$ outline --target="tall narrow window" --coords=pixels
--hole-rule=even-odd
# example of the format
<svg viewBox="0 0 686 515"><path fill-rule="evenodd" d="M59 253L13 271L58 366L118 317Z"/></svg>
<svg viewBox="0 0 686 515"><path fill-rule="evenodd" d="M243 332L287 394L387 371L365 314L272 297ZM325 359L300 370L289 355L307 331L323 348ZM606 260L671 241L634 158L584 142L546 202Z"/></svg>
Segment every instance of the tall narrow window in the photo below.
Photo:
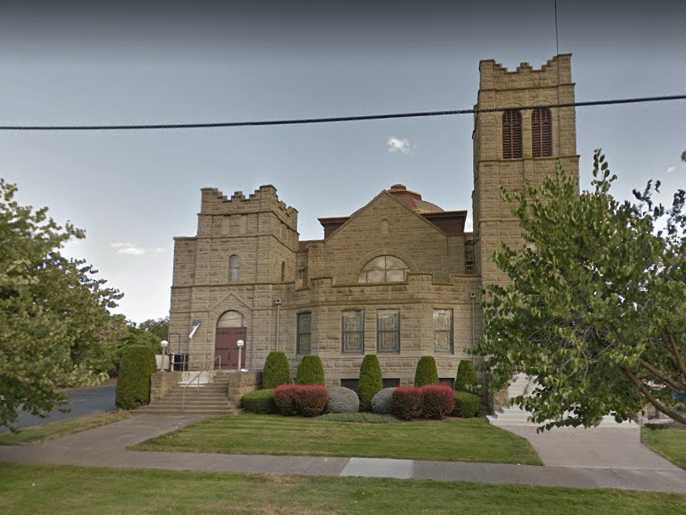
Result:
<svg viewBox="0 0 686 515"><path fill-rule="evenodd" d="M392 352L396 353L400 352L400 319L398 310L377 310L377 352L381 353L388 352Z"/></svg>
<svg viewBox="0 0 686 515"><path fill-rule="evenodd" d="M302 355L311 354L311 312L304 312L302 313L298 313L297 318L297 333L296 350L297 354Z"/></svg>
<svg viewBox="0 0 686 515"><path fill-rule="evenodd" d="M532 113L532 152L534 157L543 157L552 155L552 120L550 108L535 108Z"/></svg>
<svg viewBox="0 0 686 515"><path fill-rule="evenodd" d="M342 312L342 352L347 353L364 353L364 312L361 310L351 310Z"/></svg>
<svg viewBox="0 0 686 515"><path fill-rule="evenodd" d="M231 255L229 258L229 282L238 282L240 279L240 259L238 255Z"/></svg>
<svg viewBox="0 0 686 515"><path fill-rule="evenodd" d="M434 348L435 352L442 352L453 353L453 311L450 309L434 309L433 314L434 340Z"/></svg>
<svg viewBox="0 0 686 515"><path fill-rule="evenodd" d="M286 270L286 265L284 261L282 261L281 264L281 282L285 282Z"/></svg>
<svg viewBox="0 0 686 515"><path fill-rule="evenodd" d="M507 110L503 112L503 159L516 159L522 157L522 142L521 119L521 113L517 110Z"/></svg>

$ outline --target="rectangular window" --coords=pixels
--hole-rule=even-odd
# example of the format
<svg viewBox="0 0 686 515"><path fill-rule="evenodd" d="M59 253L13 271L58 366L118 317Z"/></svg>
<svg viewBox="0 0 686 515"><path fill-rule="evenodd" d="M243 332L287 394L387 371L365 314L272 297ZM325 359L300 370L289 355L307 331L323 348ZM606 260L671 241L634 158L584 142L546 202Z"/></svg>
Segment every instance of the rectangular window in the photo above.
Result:
<svg viewBox="0 0 686 515"><path fill-rule="evenodd" d="M352 390L356 392L358 392L359 380L357 379L341 379L340 382L341 386Z"/></svg>
<svg viewBox="0 0 686 515"><path fill-rule="evenodd" d="M382 383L384 388L400 387L400 379L398 378L383 378Z"/></svg>
<svg viewBox="0 0 686 515"><path fill-rule="evenodd" d="M342 352L347 353L364 353L364 312L361 310L351 310L342 312Z"/></svg>
<svg viewBox="0 0 686 515"><path fill-rule="evenodd" d="M453 353L453 311L450 309L434 309L433 314L434 340L434 348L435 352L442 352Z"/></svg>
<svg viewBox="0 0 686 515"><path fill-rule="evenodd" d="M296 352L300 355L306 355L311 353L311 313L309 312L297 313L297 333Z"/></svg>
<svg viewBox="0 0 686 515"><path fill-rule="evenodd" d="M381 353L385 352L394 353L400 352L400 322L398 310L377 310L377 352Z"/></svg>

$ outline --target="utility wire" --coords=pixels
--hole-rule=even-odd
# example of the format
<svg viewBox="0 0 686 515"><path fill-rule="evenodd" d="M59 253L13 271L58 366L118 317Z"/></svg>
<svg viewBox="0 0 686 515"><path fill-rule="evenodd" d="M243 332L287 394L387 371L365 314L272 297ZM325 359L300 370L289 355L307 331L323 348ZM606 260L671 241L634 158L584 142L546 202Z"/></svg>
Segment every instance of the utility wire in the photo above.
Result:
<svg viewBox="0 0 686 515"><path fill-rule="evenodd" d="M669 101L678 100L686 100L686 94L674 95L600 100L565 103L559 103L551 105L539 105L492 108L426 111L350 116L285 119L227 122L185 123L132 124L112 125L0 125L0 131L106 131L129 130L164 130L217 128L263 126L288 125L349 122L406 118L434 117L499 112L510 110L528 110L541 107L554 108L580 107Z"/></svg>

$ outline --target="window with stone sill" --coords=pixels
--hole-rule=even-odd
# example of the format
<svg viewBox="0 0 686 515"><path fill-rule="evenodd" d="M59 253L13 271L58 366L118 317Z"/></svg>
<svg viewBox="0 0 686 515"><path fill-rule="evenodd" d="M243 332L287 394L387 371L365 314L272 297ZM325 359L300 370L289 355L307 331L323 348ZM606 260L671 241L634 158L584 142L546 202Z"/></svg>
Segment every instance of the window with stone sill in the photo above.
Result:
<svg viewBox="0 0 686 515"><path fill-rule="evenodd" d="M348 310L342 312L342 353L355 353L364 354L364 310Z"/></svg>
<svg viewBox="0 0 686 515"><path fill-rule="evenodd" d="M522 158L522 138L521 115L520 111L516 110L505 110L502 116L502 133L503 155L503 159L517 159Z"/></svg>
<svg viewBox="0 0 686 515"><path fill-rule="evenodd" d="M240 279L240 257L234 254L229 257L229 282L238 282Z"/></svg>
<svg viewBox="0 0 686 515"><path fill-rule="evenodd" d="M296 352L300 355L306 355L311 353L311 312L303 312L297 314L297 331Z"/></svg>
<svg viewBox="0 0 686 515"><path fill-rule="evenodd" d="M401 260L393 256L379 256L368 262L362 270L359 276L359 283L379 283L402 282L406 280L408 269L407 265Z"/></svg>
<svg viewBox="0 0 686 515"><path fill-rule="evenodd" d="M453 313L452 309L434 309L433 314L434 342L434 351L436 352L453 353L454 349L453 340Z"/></svg>
<svg viewBox="0 0 686 515"><path fill-rule="evenodd" d="M399 310L377 310L377 352L382 353L396 353L400 352L400 323Z"/></svg>

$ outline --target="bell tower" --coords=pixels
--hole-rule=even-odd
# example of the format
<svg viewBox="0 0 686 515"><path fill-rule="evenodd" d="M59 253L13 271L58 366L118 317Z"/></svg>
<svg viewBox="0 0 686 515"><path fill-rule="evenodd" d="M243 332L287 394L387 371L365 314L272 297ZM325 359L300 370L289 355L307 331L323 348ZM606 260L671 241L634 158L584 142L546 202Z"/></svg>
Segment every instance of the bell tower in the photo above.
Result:
<svg viewBox="0 0 686 515"><path fill-rule="evenodd" d="M515 247L521 240L519 224L511 210L511 206L501 198L501 187L511 191L520 190L525 183L538 184L547 176L554 174L558 160L565 171L578 179L579 172L576 148L575 107L552 107L574 102L574 84L571 78L571 54L562 54L554 57L539 69L534 69L527 63L523 63L513 72L492 60L480 61L480 82L476 110L473 136L474 154L474 189L472 195L474 223L474 251L477 271L482 276L482 286L507 281L506 276L498 270L492 258L501 242Z"/></svg>

